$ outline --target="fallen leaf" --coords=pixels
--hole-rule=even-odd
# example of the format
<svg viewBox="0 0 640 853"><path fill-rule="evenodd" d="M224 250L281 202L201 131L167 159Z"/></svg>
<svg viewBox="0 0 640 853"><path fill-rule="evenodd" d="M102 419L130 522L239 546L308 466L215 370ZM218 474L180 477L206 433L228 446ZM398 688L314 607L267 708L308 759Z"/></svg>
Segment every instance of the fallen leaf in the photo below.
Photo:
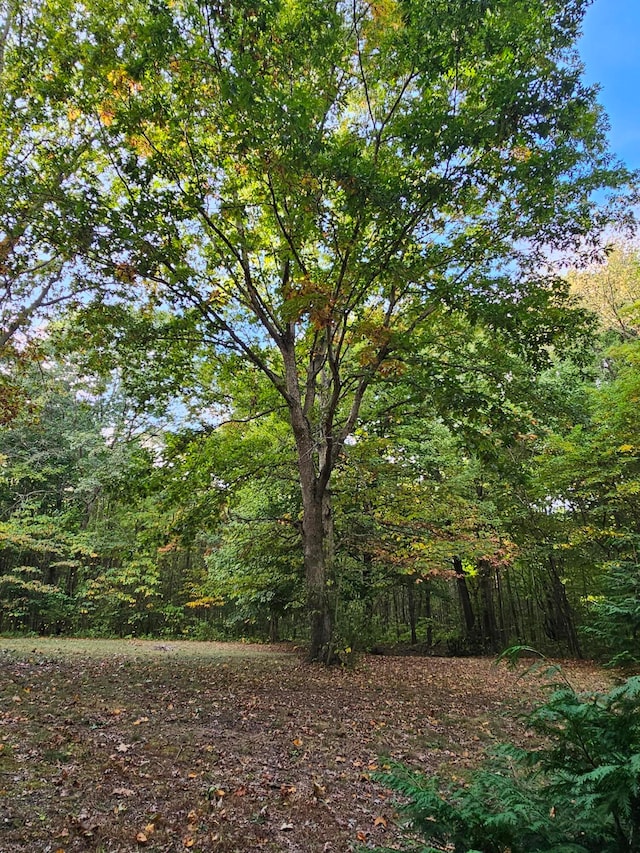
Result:
<svg viewBox="0 0 640 853"><path fill-rule="evenodd" d="M131 748L131 744L120 743L116 748L116 751L121 753L125 753Z"/></svg>
<svg viewBox="0 0 640 853"><path fill-rule="evenodd" d="M183 839L183 846L187 848L192 848L195 844L195 839L189 836Z"/></svg>
<svg viewBox="0 0 640 853"><path fill-rule="evenodd" d="M136 836L136 842L139 844L146 844L148 841L148 836L143 832L138 832Z"/></svg>
<svg viewBox="0 0 640 853"><path fill-rule="evenodd" d="M117 788L112 791L112 795L117 796L121 796L130 797L134 795L134 791L132 789L124 788Z"/></svg>
<svg viewBox="0 0 640 853"><path fill-rule="evenodd" d="M137 719L132 724L136 726L149 721L149 717L141 717Z"/></svg>
<svg viewBox="0 0 640 853"><path fill-rule="evenodd" d="M320 780L313 779L312 784L314 796L319 799L323 797L326 793L326 787L322 784Z"/></svg>
<svg viewBox="0 0 640 853"><path fill-rule="evenodd" d="M298 748L302 747L303 743L302 739L298 738L295 738L293 741L293 745L297 748Z"/></svg>
<svg viewBox="0 0 640 853"><path fill-rule="evenodd" d="M374 826L380 826L386 828L388 824L388 822L386 818L382 816L377 816L374 820Z"/></svg>

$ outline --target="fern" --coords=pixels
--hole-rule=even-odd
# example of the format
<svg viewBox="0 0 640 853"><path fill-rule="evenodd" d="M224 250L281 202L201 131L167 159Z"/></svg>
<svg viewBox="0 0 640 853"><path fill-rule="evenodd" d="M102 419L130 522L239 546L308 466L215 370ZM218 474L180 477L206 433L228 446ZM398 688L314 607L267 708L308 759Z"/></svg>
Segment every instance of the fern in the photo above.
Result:
<svg viewBox="0 0 640 853"><path fill-rule="evenodd" d="M456 853L640 853L640 677L634 677L606 692L576 693L566 682L529 716L529 727L544 737L545 746L529 751L507 743L495 751L491 759L464 783L426 777L397 765L377 779L403 796L407 802L399 807L411 832L424 840L410 849L424 853L446 850Z"/></svg>

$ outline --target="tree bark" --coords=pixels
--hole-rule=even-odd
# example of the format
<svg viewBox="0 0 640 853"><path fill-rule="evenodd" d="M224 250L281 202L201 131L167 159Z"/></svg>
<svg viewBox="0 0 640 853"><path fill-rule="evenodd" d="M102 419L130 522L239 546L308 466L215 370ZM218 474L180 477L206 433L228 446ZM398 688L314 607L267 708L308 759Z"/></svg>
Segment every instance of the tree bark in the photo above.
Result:
<svg viewBox="0 0 640 853"><path fill-rule="evenodd" d="M498 628L495 613L493 596L495 575L492 567L486 560L478 560L478 574L481 605L482 641L483 650L491 652L496 651L499 646Z"/></svg>
<svg viewBox="0 0 640 853"><path fill-rule="evenodd" d="M408 607L408 611L411 635L411 644L416 645L418 641L417 636L417 625L415 596L414 581L413 577L408 577L406 585L407 589Z"/></svg>
<svg viewBox="0 0 640 853"><path fill-rule="evenodd" d="M425 596L425 616L427 624L426 641L427 647L431 648L433 644L433 621L432 610L431 589L430 582L427 581L424 588Z"/></svg>
<svg viewBox="0 0 640 853"><path fill-rule="evenodd" d="M331 645L332 626L330 609L327 592L327 576L325 556L325 543L324 510L326 504L322 496L312 495L305 501L303 521L303 542L307 597L307 608L310 630L309 660L316 661L330 662L332 652Z"/></svg>
<svg viewBox="0 0 640 853"><path fill-rule="evenodd" d="M465 636L472 644L475 639L475 619L468 587L466 581L462 561L457 555L453 559L453 565L456 576L456 583L465 624Z"/></svg>

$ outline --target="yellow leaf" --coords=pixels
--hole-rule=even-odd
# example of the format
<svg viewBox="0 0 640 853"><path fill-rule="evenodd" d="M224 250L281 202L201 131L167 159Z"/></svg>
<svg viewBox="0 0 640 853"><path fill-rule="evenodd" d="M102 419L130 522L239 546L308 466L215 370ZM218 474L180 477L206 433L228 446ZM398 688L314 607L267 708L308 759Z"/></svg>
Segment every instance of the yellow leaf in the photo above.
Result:
<svg viewBox="0 0 640 853"><path fill-rule="evenodd" d="M102 105L98 107L98 115L103 125L107 127L111 125L115 117L115 113L112 107L106 105Z"/></svg>

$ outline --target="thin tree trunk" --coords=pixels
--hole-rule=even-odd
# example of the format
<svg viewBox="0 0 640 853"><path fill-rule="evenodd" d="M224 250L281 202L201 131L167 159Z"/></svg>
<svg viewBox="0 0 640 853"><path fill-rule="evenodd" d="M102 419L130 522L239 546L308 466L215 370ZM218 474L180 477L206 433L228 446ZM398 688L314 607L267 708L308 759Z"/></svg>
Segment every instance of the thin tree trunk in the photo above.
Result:
<svg viewBox="0 0 640 853"><path fill-rule="evenodd" d="M433 644L433 622L432 609L431 588L430 583L428 580L425 586L425 617L427 621L426 643L429 648L431 648Z"/></svg>
<svg viewBox="0 0 640 853"><path fill-rule="evenodd" d="M482 645L485 651L496 651L498 646L498 631L493 596L493 584L494 574L492 566L486 560L478 560L478 574L480 598L482 630Z"/></svg>
<svg viewBox="0 0 640 853"><path fill-rule="evenodd" d="M462 562L459 556L453 557L453 565L456 576L456 584L465 624L465 635L467 639L473 642L475 638L475 619L468 587L467 585Z"/></svg>
<svg viewBox="0 0 640 853"><path fill-rule="evenodd" d="M408 613L411 633L411 644L416 645L418 641L417 639L416 622L416 609L414 584L414 580L410 576L407 580Z"/></svg>

